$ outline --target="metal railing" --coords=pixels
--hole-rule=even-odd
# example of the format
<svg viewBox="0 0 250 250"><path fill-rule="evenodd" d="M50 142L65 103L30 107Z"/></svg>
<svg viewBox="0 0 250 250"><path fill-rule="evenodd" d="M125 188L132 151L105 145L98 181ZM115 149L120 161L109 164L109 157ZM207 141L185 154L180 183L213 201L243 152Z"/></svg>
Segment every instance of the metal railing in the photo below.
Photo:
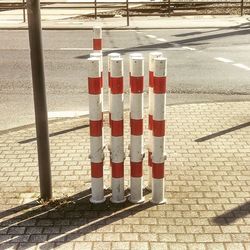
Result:
<svg viewBox="0 0 250 250"><path fill-rule="evenodd" d="M191 13L193 15L221 15L226 14L225 10L236 10L242 16L245 10L250 10L250 2L242 0L234 1L197 1L187 0L181 1L169 0L161 2L160 1L150 2L129 2L129 0L125 0L124 2L100 2L96 0L92 2L62 2L58 1L52 2L41 2L41 9L80 9L87 10L85 9L93 10L93 12L88 14L81 14L80 16L92 17L96 19L99 17L110 17L115 15L111 12L118 10L123 12L122 16L126 16L127 26L129 26L130 22L130 17L137 16L158 16L185 15L191 14L187 12L190 11L195 11ZM8 10L21 9L23 10L23 22L26 22L26 0L22 0L22 2L0 2L0 11ZM221 13L213 13L214 10L221 10ZM174 13L180 11L184 13ZM206 13L207 9L211 12Z"/></svg>

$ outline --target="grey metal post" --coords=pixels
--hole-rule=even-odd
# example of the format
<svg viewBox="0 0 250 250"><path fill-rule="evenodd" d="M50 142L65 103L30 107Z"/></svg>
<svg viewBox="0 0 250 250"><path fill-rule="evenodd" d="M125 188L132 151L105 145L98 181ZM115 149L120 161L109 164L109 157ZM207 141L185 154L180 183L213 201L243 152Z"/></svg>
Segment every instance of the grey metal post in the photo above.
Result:
<svg viewBox="0 0 250 250"><path fill-rule="evenodd" d="M23 4L23 22L26 22L26 16L25 11L26 5L25 4L25 0L22 0Z"/></svg>
<svg viewBox="0 0 250 250"><path fill-rule="evenodd" d="M170 5L171 7L170 2L172 0L168 0L168 15L170 18L171 12L170 7L171 9Z"/></svg>
<svg viewBox="0 0 250 250"><path fill-rule="evenodd" d="M241 8L240 13L241 11L241 16L243 16L244 6L244 0L241 0Z"/></svg>
<svg viewBox="0 0 250 250"><path fill-rule="evenodd" d="M43 60L42 39L41 23L40 10L40 0L28 0L27 4L28 22L29 30L30 52L31 60L33 86L34 102L35 110L36 130L37 136L38 160L39 167L40 189L41 198L44 200L48 200L52 198L51 170L50 163L50 151L49 147L48 124L47 112L46 95L45 85L44 68Z"/></svg>
<svg viewBox="0 0 250 250"><path fill-rule="evenodd" d="M129 0L126 0L126 4L127 18L127 26L129 26Z"/></svg>
<svg viewBox="0 0 250 250"><path fill-rule="evenodd" d="M97 19L97 0L95 0L94 4L95 10L94 9L95 13L95 19Z"/></svg>

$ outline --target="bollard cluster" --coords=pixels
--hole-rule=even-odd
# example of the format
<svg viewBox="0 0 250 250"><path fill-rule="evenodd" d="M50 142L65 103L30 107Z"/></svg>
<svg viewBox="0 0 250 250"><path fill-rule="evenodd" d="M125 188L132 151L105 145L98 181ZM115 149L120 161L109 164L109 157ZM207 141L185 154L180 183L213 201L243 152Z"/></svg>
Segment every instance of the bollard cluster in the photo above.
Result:
<svg viewBox="0 0 250 250"><path fill-rule="evenodd" d="M165 120L167 63L167 59L163 57L162 52L151 52L149 55L149 91L148 125L149 136L148 145L148 154L149 176L147 188L152 191L152 197L151 202L157 204L165 203L164 190L164 164L166 159L165 152ZM93 203L101 203L105 201L103 176L104 158L103 110L103 94L104 82L102 48L102 29L99 27L93 29L93 47L94 53L91 53L88 62L88 80L89 102L90 136L91 183L91 189L92 195L90 201ZM108 58L107 79L108 91L110 140L109 138L111 187L112 192L111 203L121 203L126 200L124 182L124 162L125 158L124 145L124 119L123 115L124 111L124 60L119 53L109 53ZM129 58L130 111L130 189L129 201L133 203L139 203L144 202L143 191L144 185L143 178L144 136L144 93L144 56L140 53L132 53Z"/></svg>

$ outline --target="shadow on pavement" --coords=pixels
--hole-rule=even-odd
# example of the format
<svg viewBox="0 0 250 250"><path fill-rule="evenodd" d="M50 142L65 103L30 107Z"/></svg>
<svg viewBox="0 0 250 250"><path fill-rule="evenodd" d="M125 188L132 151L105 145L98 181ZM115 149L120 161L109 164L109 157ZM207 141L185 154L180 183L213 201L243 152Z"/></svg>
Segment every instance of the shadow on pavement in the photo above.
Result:
<svg viewBox="0 0 250 250"><path fill-rule="evenodd" d="M171 48L176 46L172 44L174 44L182 46L193 45L197 43L197 42L201 42L208 41L214 39L228 37L238 35L236 36L243 35L249 35L250 33L250 22L245 23L245 24L233 27L230 28L236 30L224 33L216 34L211 34L190 38L183 39L169 42L166 42L153 44L138 46L115 50L109 51L103 51L103 56L107 56L108 54L112 52L116 52L122 54L133 52L136 50L148 50L152 49L153 50L160 47L162 49ZM85 59L89 58L89 54L85 55L83 55L75 57L78 59ZM240 30L238 29L241 28ZM219 30L214 30L217 31Z"/></svg>
<svg viewBox="0 0 250 250"><path fill-rule="evenodd" d="M218 225L227 225L231 224L237 220L237 219L246 217L247 216L250 214L250 201L247 202L233 209L226 212L225 213L214 218L213 217L213 222L217 224Z"/></svg>
<svg viewBox="0 0 250 250"><path fill-rule="evenodd" d="M106 191L106 201L101 204L91 204L89 201L90 195L90 190L86 190L75 195L65 198L49 202L34 208L31 204L26 204L6 211L1 213L2 217L6 216L10 216L10 218L0 221L0 235L6 235L9 240L1 241L0 244L0 249L4 249L17 242L40 243L39 248L42 249L49 249L53 247L53 245L60 246L77 238L88 234L103 227L154 206L152 203L148 202L142 203L144 204L134 205L127 201L121 204L112 204L109 200L110 192ZM28 244L26 248L24 243L21 248L26 250L29 246ZM15 216L15 211L23 212L20 214ZM26 211L21 211L24 209L29 209ZM23 232L19 231L23 228ZM12 239L9 237L12 235Z"/></svg>
<svg viewBox="0 0 250 250"><path fill-rule="evenodd" d="M60 131L52 133L49 134L49 137L52 137L64 134L75 131L81 129L83 129L89 127L89 125L81 125L83 126L78 126L73 128ZM36 141L38 139L36 138L32 138L24 140L17 142L20 144L25 144Z"/></svg>
<svg viewBox="0 0 250 250"><path fill-rule="evenodd" d="M246 123L241 124L237 126L229 128L230 129L223 130L209 135L195 140L195 142L202 142L218 137L231 132L244 128L250 126L250 122L246 122Z"/></svg>

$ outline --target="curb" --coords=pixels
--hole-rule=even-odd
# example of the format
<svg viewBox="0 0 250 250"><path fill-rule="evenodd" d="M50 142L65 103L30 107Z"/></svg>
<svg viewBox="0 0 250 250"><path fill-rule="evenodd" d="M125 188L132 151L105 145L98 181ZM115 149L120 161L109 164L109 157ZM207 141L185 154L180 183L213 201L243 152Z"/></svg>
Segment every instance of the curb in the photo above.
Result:
<svg viewBox="0 0 250 250"><path fill-rule="evenodd" d="M103 30L149 30L163 30L170 29L168 30L179 29L217 29L221 28L230 29L245 29L250 27L239 27L239 25L227 26L223 25L219 26L198 26L174 27L128 27L117 27L119 28L111 27L102 27ZM52 26L48 27L42 27L42 30L93 30L93 27L67 27L69 26L55 27ZM28 30L28 27L0 27L0 30Z"/></svg>
<svg viewBox="0 0 250 250"><path fill-rule="evenodd" d="M221 101L209 101L203 102L203 101L179 103L175 104L167 104L166 106L170 107L174 106L189 105L197 104L198 105L202 104L221 103L230 103L228 102L237 103L242 102L242 103L246 102L250 102L249 100L244 100L246 101L240 100L236 100L234 101L230 100L226 101L225 100ZM3 135L13 132L19 131L25 129L27 129L35 127L36 124L35 123L31 123L31 124L24 125L0 131L0 136ZM48 124L53 124L57 122L62 122L67 121L71 119L82 118L86 118L90 114L86 114L84 115L74 117L66 118L58 118L51 120L48 121ZM125 108L124 111L129 111L129 108ZM107 111L102 112L107 115L108 111ZM144 109L146 108L148 107L144 107Z"/></svg>

